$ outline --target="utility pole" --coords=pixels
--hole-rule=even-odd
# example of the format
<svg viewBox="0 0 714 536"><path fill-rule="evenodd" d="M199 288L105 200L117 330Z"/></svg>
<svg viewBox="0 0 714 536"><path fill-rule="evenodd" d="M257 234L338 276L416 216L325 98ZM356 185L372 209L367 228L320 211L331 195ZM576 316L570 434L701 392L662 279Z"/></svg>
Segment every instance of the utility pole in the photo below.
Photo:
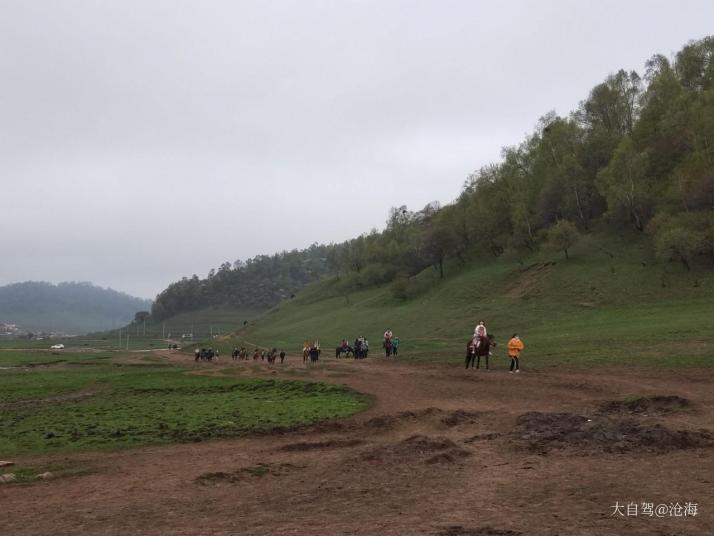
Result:
<svg viewBox="0 0 714 536"><path fill-rule="evenodd" d="M119 349L123 348L122 347L122 341L121 330L121 326L119 329Z"/></svg>
<svg viewBox="0 0 714 536"><path fill-rule="evenodd" d="M165 339L165 322L163 322L162 325L162 338Z"/></svg>
<svg viewBox="0 0 714 536"><path fill-rule="evenodd" d="M146 336L146 320L144 317L143 326L143 335Z"/></svg>
<svg viewBox="0 0 714 536"><path fill-rule="evenodd" d="M126 341L126 348L128 352L129 349L129 335L127 332Z"/></svg>

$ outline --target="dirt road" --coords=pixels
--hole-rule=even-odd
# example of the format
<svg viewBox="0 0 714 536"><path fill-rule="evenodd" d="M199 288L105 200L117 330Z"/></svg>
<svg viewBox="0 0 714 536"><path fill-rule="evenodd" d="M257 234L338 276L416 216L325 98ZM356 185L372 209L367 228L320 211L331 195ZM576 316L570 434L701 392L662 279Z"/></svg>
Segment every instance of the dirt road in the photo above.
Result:
<svg viewBox="0 0 714 536"><path fill-rule="evenodd" d="M201 365L199 371L344 383L374 398L371 409L351 418L283 434L138 449L109 453L87 453L15 462L53 461L93 469L92 474L32 484L0 486L0 535L85 535L385 534L482 535L714 535L714 399L714 373L709 370L547 368L509 375L506 370L465 370L450 366L396 363L372 358L364 361L330 360L307 372L294 357L287 365L270 367L232 361ZM643 512L642 503L674 505L662 518ZM675 505L696 502L697 516L685 515ZM166 354L166 359L188 359L177 354Z"/></svg>

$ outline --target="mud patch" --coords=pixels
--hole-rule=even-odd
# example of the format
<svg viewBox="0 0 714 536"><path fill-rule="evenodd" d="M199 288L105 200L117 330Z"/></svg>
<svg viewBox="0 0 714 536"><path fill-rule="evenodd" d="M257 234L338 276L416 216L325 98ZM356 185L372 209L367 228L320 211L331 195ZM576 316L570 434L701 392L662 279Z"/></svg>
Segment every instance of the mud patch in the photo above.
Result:
<svg viewBox="0 0 714 536"><path fill-rule="evenodd" d="M481 412L468 411L464 410L459 410L449 414L441 419L441 422L447 426L451 427L456 426L463 424L474 424L479 416L481 416Z"/></svg>
<svg viewBox="0 0 714 536"><path fill-rule="evenodd" d="M278 450L289 452L300 452L323 449L338 448L345 448L357 446L363 444L365 441L358 439L353 439L349 440L331 440L319 442L306 442L294 443L283 446Z"/></svg>
<svg viewBox="0 0 714 536"><path fill-rule="evenodd" d="M545 413L531 412L519 416L513 436L525 449L536 453L544 454L551 450L575 447L579 453L588 450L602 450L608 452L624 452L634 450L656 452L664 452L714 446L714 435L706 430L691 431L681 430L672 430L660 425L644 426L632 420L618 420L602 417L592 419L567 413Z"/></svg>
<svg viewBox="0 0 714 536"><path fill-rule="evenodd" d="M305 467L291 464L258 464L251 466L245 467L229 472L216 472L204 473L195 479L196 484L205 485L235 484L253 478L260 478L266 476L283 476Z"/></svg>
<svg viewBox="0 0 714 536"><path fill-rule="evenodd" d="M668 396L656 395L658 396L642 397L621 401L608 401L601 404L598 411L602 414L640 414L663 415L690 408L691 404L688 399L674 395Z"/></svg>
<svg viewBox="0 0 714 536"><path fill-rule="evenodd" d="M474 528L464 527L460 525L454 525L445 527L435 534L439 536L517 536L523 534L519 531L504 529L499 529L488 526Z"/></svg>

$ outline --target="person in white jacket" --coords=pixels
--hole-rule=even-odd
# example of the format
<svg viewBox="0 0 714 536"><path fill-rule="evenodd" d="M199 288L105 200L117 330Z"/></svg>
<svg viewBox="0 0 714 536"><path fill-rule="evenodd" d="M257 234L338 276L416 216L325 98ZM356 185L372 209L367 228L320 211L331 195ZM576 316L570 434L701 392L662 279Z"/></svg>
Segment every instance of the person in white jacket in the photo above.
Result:
<svg viewBox="0 0 714 536"><path fill-rule="evenodd" d="M475 345L477 349L479 347L482 339L487 337L487 329L483 320L482 319L474 329L474 335Z"/></svg>

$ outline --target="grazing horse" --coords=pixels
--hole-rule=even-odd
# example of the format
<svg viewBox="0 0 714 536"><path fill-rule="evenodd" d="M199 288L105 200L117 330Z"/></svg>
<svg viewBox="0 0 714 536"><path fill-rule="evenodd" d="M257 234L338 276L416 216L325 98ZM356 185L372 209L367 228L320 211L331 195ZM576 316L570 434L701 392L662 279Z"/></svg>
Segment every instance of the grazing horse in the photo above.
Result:
<svg viewBox="0 0 714 536"><path fill-rule="evenodd" d="M487 371L489 368L489 359L491 347L496 347L497 345L493 335L490 334L486 337L480 337L480 343L477 348L475 339L469 339L466 345L467 351L465 363L465 368L468 369L470 365L473 370L475 362L475 369L480 368L480 361L481 357L485 357L485 367Z"/></svg>
<svg viewBox="0 0 714 536"><path fill-rule="evenodd" d="M349 357L350 355L354 357L355 354L353 348L348 345L346 346L337 346L336 349L336 358L340 358L344 354L345 357Z"/></svg>

